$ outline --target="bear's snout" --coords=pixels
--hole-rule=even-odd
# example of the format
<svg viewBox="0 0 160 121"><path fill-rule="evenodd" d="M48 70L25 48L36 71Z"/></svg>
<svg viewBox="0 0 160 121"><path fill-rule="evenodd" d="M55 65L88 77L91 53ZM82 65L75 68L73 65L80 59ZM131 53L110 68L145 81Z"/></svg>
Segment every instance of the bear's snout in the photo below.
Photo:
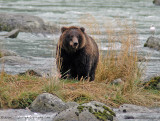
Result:
<svg viewBox="0 0 160 121"><path fill-rule="evenodd" d="M75 47L78 46L78 42L74 42L73 44Z"/></svg>
<svg viewBox="0 0 160 121"><path fill-rule="evenodd" d="M77 48L79 44L78 42L78 38L77 37L73 37L72 42L71 40L70 44L73 48Z"/></svg>

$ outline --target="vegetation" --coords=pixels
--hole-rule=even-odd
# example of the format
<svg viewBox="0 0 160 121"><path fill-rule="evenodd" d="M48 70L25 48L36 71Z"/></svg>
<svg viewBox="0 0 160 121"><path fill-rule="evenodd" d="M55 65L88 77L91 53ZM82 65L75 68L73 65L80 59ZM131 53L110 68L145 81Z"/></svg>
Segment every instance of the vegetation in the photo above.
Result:
<svg viewBox="0 0 160 121"><path fill-rule="evenodd" d="M140 84L142 72L142 68L137 64L137 51L136 46L138 42L137 35L134 22L132 23L128 23L125 21L121 21L117 20L114 24L107 21L106 28L107 35L106 38L109 44L109 48L107 53L100 53L100 60L97 68L95 82L89 82L85 80L78 81L76 80L59 80L57 76L50 78L37 77L33 76L25 75L21 76L15 75L7 75L2 71L0 75L0 108L24 108L31 104L37 95L43 92L47 92L55 94L63 100L66 101L75 101L79 103L84 103L89 101L94 100L107 104L108 106L117 107L124 103L140 105L147 106L160 106L160 91L152 89L147 90ZM82 18L81 23L86 26L89 30L91 34L100 34L99 27L96 21L93 17L88 15L91 18L86 19L86 17ZM120 78L123 80L123 84L116 85L109 83L118 78ZM113 28L115 26L119 26L119 31ZM117 44L121 44L117 52L115 49L117 50ZM97 41L99 44L103 42ZM93 21L87 21L91 19ZM100 115L104 115L101 113L100 111Z"/></svg>
<svg viewBox="0 0 160 121"><path fill-rule="evenodd" d="M42 93L42 89L41 89L46 82L46 80L41 79L37 77L25 75L26 76L19 76L15 75L15 76L8 75L2 72L0 76L0 108L24 108L30 105L33 100L35 99L38 94Z"/></svg>
<svg viewBox="0 0 160 121"><path fill-rule="evenodd" d="M31 76L12 76L4 74L3 76L1 73L0 90L0 108L24 108L30 105L32 101L36 98L37 95L42 93L44 92L48 92L54 94L55 94L63 100L66 101L75 101L79 103L83 103L88 102L94 100L102 102L108 105L108 106L117 107L122 104L125 103L147 106L160 106L159 102L160 100L160 91L152 90L154 89L147 90L142 87L140 87L136 86L134 92L132 93L123 93L123 85L117 85L107 84L104 82L88 82L84 81L78 82L73 83L72 80L61 80L54 78L53 80L51 79L42 78Z"/></svg>
<svg viewBox="0 0 160 121"><path fill-rule="evenodd" d="M105 106L101 106L101 105L98 107L103 107L104 111L103 109L103 112L99 110L91 108L93 107L91 106L79 106L77 107L78 111L77 113L76 111L76 115L78 115L85 110L87 110L94 115L95 115L96 118L102 121L111 120L112 121L113 120L113 116L116 116L116 114L111 110L107 107Z"/></svg>
<svg viewBox="0 0 160 121"><path fill-rule="evenodd" d="M160 87L158 86L160 83L160 76L158 76L151 79L151 80L145 83L144 84L145 88L148 89L159 89Z"/></svg>

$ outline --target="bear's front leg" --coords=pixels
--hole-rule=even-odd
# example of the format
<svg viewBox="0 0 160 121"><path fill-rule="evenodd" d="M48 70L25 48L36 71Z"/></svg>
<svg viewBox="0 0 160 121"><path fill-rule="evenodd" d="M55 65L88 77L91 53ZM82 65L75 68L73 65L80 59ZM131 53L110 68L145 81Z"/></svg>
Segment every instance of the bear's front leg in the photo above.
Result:
<svg viewBox="0 0 160 121"><path fill-rule="evenodd" d="M89 77L90 72L91 70L91 66L90 62L89 57L85 56L82 57L84 58L79 58L79 59L75 61L78 62L74 65L77 65L75 67L77 74L76 75L78 78L78 80L83 79L81 78L86 79L90 78Z"/></svg>

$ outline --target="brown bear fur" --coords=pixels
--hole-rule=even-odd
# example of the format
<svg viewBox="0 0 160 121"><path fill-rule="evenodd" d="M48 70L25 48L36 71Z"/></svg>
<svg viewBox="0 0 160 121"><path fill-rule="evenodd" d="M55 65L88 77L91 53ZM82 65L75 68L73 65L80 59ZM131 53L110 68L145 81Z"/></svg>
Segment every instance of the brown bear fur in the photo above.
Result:
<svg viewBox="0 0 160 121"><path fill-rule="evenodd" d="M57 55L57 66L63 78L69 77L70 78L77 78L79 81L82 77L84 79L88 79L91 81L93 81L95 77L95 71L98 63L99 57L99 52L98 47L94 39L85 33L85 29L82 27L70 26L72 27L62 27L61 30L62 33L58 42L57 47L56 53Z"/></svg>

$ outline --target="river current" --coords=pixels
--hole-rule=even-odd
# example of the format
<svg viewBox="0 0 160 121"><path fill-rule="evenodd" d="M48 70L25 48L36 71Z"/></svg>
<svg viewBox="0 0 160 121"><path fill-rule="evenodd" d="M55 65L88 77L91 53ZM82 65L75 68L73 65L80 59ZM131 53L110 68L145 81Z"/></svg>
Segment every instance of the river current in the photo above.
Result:
<svg viewBox="0 0 160 121"><path fill-rule="evenodd" d="M97 35L93 34L91 35L103 41L101 48L101 50L107 51L108 47L107 44L108 44L107 40L103 39L103 34L105 33L105 29L103 27L104 23L106 23L106 19L113 21L117 18L124 19L130 22L134 20L136 24L136 27L138 35L139 42L138 49L140 54L151 60L145 63L146 67L145 72L146 70L146 75L154 74L160 72L160 52L149 48L144 48L143 46L147 39L151 35L149 31L149 27L153 24L156 28L156 34L155 36L159 37L160 31L160 6L155 6L152 2L152 0L0 0L0 12L7 13L16 13L34 15L39 17L43 19L46 23L51 23L59 27L63 26L67 26L74 25L83 26L81 19L88 15L92 16L96 20L100 26L100 30L102 34ZM37 35L29 33L25 33L21 32L16 39L6 39L0 40L0 47L6 49L11 50L15 52L22 57L24 57L32 63L29 65L5 65L5 71L9 73L14 74L25 71L28 69L33 69L44 70L50 72L55 64L55 59L56 44L60 35L60 34L47 35L43 36L42 34L37 34ZM86 31L90 31L87 28Z"/></svg>

